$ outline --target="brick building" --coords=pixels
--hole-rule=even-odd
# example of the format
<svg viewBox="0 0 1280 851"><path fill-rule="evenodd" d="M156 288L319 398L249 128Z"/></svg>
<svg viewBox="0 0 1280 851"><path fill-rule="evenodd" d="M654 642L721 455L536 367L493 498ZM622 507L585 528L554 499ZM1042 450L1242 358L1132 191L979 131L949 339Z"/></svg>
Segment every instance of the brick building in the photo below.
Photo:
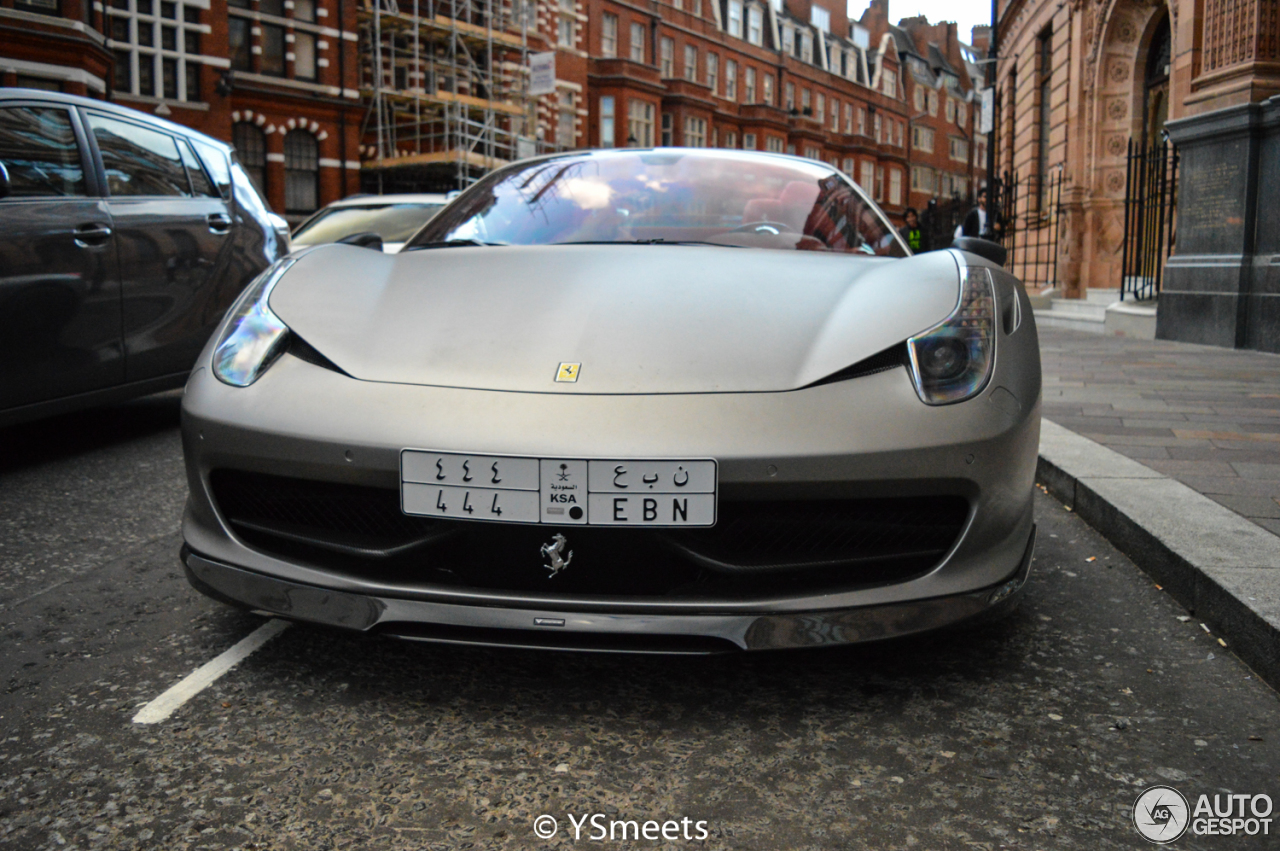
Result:
<svg viewBox="0 0 1280 851"><path fill-rule="evenodd" d="M354 3L339 0L128 0L88 3L84 0L0 0L0 85L48 88L98 98L154 113L235 144L240 157L274 209L295 220L324 204L352 193L358 185L360 123L363 113L357 89L356 12Z"/></svg>

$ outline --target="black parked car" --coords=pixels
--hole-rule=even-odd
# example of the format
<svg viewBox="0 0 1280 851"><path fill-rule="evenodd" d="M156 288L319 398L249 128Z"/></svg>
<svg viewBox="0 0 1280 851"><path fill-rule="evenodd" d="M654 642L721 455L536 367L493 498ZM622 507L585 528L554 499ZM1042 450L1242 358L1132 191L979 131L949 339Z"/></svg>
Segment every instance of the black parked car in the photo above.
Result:
<svg viewBox="0 0 1280 851"><path fill-rule="evenodd" d="M226 144L184 127L105 102L36 90L2 89L0 101L0 426L182 385L210 333L245 285L287 250L287 237Z"/></svg>

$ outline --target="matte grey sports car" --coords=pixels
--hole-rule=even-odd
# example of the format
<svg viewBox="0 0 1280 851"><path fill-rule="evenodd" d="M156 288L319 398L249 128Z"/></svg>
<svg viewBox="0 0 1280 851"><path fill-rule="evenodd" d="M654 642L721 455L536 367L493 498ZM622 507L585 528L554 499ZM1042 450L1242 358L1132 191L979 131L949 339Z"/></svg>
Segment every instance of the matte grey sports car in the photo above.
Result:
<svg viewBox="0 0 1280 851"><path fill-rule="evenodd" d="M882 639L1003 613L1017 603L1035 542L1031 499L1038 441L1041 380L1036 330L1022 285L990 261L956 248L912 257L883 214L850 179L822 163L779 155L692 149L625 150L566 153L510 164L476 183L392 256L341 244L303 249L272 266L235 304L197 364L183 402L183 432L190 489L182 557L192 584L215 598L283 617L421 640L509 646L687 653L822 645Z"/></svg>

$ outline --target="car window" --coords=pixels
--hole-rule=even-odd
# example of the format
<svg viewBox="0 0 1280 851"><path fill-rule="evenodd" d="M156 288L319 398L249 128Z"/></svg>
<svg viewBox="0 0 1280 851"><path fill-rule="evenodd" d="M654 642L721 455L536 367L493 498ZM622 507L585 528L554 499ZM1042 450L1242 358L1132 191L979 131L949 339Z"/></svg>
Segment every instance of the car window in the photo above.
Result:
<svg viewBox="0 0 1280 851"><path fill-rule="evenodd" d="M186 172L174 138L167 134L90 112L89 123L98 145L106 172L109 192L111 196L187 196L191 194Z"/></svg>
<svg viewBox="0 0 1280 851"><path fill-rule="evenodd" d="M326 210L299 229L292 237L293 244L300 245L335 242L347 236L359 233L373 232L378 234L384 242L404 242L437 212L443 208L444 204L406 203L334 207Z"/></svg>
<svg viewBox="0 0 1280 851"><path fill-rule="evenodd" d="M739 247L822 251L903 257L910 253L881 211L860 189L827 165L790 158L693 150L668 149L571 154L513 165L488 176L468 190L418 233L407 247L452 241L530 245L577 243L701 243Z"/></svg>
<svg viewBox="0 0 1280 851"><path fill-rule="evenodd" d="M82 196L87 192L80 150L76 141L69 113L66 109L22 106L0 108L0 157L9 175L11 197Z"/></svg>
<svg viewBox="0 0 1280 851"><path fill-rule="evenodd" d="M187 140L179 139L178 143L182 159L186 166L191 185L196 195L204 196L219 197L219 193L203 169L199 159L195 154Z"/></svg>
<svg viewBox="0 0 1280 851"><path fill-rule="evenodd" d="M225 201L232 198L232 179L228 160L226 154L216 147L199 140L193 140L194 146L201 160Z"/></svg>

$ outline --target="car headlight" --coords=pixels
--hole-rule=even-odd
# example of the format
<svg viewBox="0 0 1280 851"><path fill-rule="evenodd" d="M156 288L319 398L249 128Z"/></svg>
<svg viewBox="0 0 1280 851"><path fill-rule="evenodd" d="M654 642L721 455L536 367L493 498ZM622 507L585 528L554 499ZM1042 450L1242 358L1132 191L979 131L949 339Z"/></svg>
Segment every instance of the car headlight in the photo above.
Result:
<svg viewBox="0 0 1280 851"><path fill-rule="evenodd" d="M928 405L941 405L959 402L972 397L983 389L992 371L995 352L995 307L994 288L990 273L985 267L967 266L962 269L961 298L956 310L942 323L908 340L912 376L918 395Z"/></svg>
<svg viewBox="0 0 1280 851"><path fill-rule="evenodd" d="M286 257L269 267L251 283L233 307L231 315L215 347L212 362L213 371L220 380L233 386L244 387L253 383L279 355L288 336L288 328L269 308L268 302L272 289L295 260Z"/></svg>

